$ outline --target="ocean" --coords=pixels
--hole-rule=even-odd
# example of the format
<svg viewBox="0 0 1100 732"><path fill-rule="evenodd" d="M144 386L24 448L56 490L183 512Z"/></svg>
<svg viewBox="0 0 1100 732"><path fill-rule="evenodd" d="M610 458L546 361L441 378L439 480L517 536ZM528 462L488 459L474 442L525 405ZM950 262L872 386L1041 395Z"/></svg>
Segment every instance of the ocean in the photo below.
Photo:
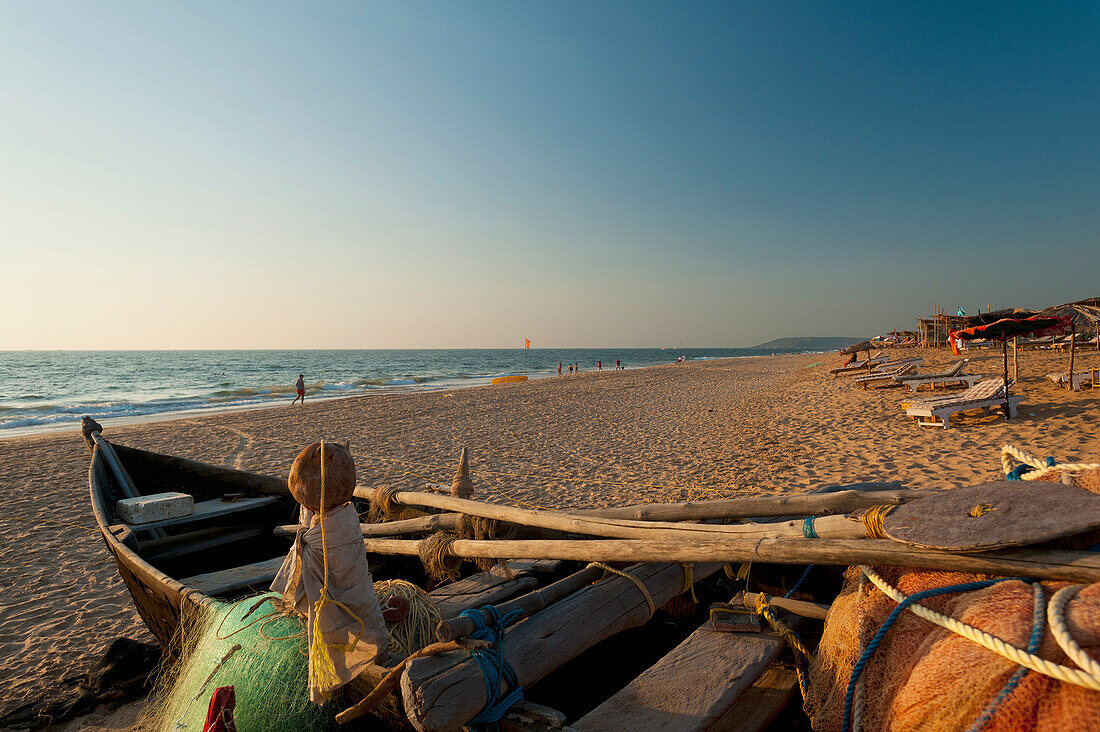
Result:
<svg viewBox="0 0 1100 732"><path fill-rule="evenodd" d="M681 355L693 360L766 355L772 351L720 348L608 349L526 349L406 350L26 351L0 352L0 437L77 427L81 416L88 415L98 420L129 419L158 414L278 403L292 399L298 373L305 374L308 399L388 391L451 389L489 383L494 377L524 373L535 379L555 374L558 362L579 364L582 372L595 371L599 360L611 370L617 357L627 369L674 362Z"/></svg>

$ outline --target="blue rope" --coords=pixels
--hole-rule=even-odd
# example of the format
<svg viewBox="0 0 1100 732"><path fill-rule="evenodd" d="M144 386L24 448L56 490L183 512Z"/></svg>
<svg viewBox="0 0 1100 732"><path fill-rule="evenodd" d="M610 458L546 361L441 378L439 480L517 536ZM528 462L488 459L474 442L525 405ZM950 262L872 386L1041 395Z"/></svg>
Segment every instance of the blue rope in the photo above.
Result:
<svg viewBox="0 0 1100 732"><path fill-rule="evenodd" d="M1023 475L1036 469L1025 463L1023 463L1015 468L1006 475L1006 480L1013 481L1017 481L1022 480ZM1047 467L1054 467L1056 464L1054 458L1048 457L1045 459Z"/></svg>
<svg viewBox="0 0 1100 732"><path fill-rule="evenodd" d="M814 539L819 538L814 526L815 518L811 516L804 519L802 529L805 538Z"/></svg>
<svg viewBox="0 0 1100 732"><path fill-rule="evenodd" d="M493 643L490 648L472 650L471 655L478 664L486 683L486 705L471 721L472 724L491 724L500 720L512 706L523 699L523 688L519 686L515 671L504 655L504 630L506 625L514 621L522 614L522 610L515 610L502 617L498 609L492 605L486 605L482 608L466 610L459 615L471 619L476 629L468 637ZM502 682L513 690L501 697ZM484 616L487 612L491 620L487 623Z"/></svg>
<svg viewBox="0 0 1100 732"><path fill-rule="evenodd" d="M891 612L868 645L853 668L845 695L843 722L841 729L846 731L851 729L852 710L855 691L860 677L866 665L889 630L907 607L921 600L942 595L983 589L997 583L1009 580L1030 581L1025 578L1005 577L988 580L965 583L927 590L910 595Z"/></svg>
<svg viewBox="0 0 1100 732"><path fill-rule="evenodd" d="M803 573L794 586L793 585L784 596L784 598L789 598L804 584L815 565L808 565L805 569Z"/></svg>
<svg viewBox="0 0 1100 732"><path fill-rule="evenodd" d="M1031 671L1024 666L1020 666L1009 678L998 694L986 707L968 730L968 732L979 732L990 721L1002 702L1009 697L1021 680ZM1027 648L1028 652L1033 654L1037 652L1041 643L1045 628L1046 609L1043 587L1039 582L1034 582L1033 587L1034 596L1033 627Z"/></svg>

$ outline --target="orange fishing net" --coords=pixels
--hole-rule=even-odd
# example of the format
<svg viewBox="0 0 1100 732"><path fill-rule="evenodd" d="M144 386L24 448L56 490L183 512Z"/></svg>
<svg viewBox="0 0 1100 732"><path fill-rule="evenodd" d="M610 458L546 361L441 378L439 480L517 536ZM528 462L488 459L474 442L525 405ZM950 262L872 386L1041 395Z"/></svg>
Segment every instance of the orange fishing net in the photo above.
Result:
<svg viewBox="0 0 1100 732"><path fill-rule="evenodd" d="M952 731L969 729L1020 667L1011 661L907 611L898 618L862 671L854 708L859 730L892 730ZM850 567L845 586L829 612L819 649L812 662L805 706L816 731L833 731L842 729L846 693L854 666L862 653L897 604L869 582L861 582L862 572ZM983 727L983 732L1100 730L1100 693L1029 671L1009 695L1001 700ZM920 604L983 630L1024 649L1032 636L1035 599L1031 584L1010 579L980 590L928 598ZM1088 585L1066 605L1064 616L1070 634L1089 656L1100 657L1100 585ZM987 578L972 574L877 567L876 572L906 595ZM1036 655L1074 668L1047 628ZM1069 583L1047 582L1042 584L1046 601Z"/></svg>

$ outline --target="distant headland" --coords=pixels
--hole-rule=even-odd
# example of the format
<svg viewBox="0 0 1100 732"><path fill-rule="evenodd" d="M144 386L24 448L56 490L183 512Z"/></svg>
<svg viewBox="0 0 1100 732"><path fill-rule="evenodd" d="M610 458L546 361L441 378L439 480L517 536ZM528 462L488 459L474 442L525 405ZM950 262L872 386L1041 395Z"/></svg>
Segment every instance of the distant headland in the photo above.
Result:
<svg viewBox="0 0 1100 732"><path fill-rule="evenodd" d="M861 342L868 339L860 337L808 337L789 337L776 339L751 347L757 350L805 350L824 351L841 349L853 344Z"/></svg>

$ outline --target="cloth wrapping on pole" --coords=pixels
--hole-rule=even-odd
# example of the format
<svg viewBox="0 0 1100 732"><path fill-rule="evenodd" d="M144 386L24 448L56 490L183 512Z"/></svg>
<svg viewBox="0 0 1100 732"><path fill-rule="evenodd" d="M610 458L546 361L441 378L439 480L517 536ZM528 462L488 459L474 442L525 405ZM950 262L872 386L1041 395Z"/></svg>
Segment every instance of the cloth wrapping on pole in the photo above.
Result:
<svg viewBox="0 0 1100 732"><path fill-rule="evenodd" d="M335 602L323 606L320 615L320 631L329 649L339 684L319 683L311 662L309 675L311 700L316 703L326 702L335 690L348 683L387 649L388 644L386 628L374 592L357 512L350 502L337 508L326 510L324 518L328 555L328 594ZM315 605L325 584L325 573L321 526L314 512L302 505L298 529L293 546L269 589L280 593L298 612L307 615L307 632L312 652Z"/></svg>

